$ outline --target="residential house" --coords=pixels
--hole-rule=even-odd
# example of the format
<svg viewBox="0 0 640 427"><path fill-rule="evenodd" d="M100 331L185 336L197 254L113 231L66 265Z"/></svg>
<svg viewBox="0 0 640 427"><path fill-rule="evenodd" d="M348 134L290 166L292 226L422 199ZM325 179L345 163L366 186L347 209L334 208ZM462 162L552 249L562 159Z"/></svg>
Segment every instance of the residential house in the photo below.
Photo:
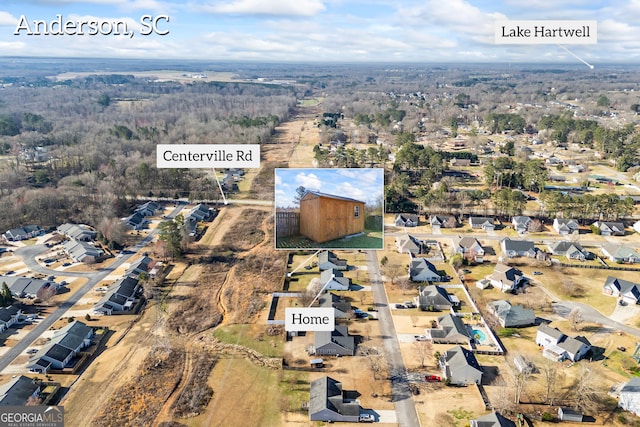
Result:
<svg viewBox="0 0 640 427"><path fill-rule="evenodd" d="M14 229L10 229L3 234L4 238L8 241L20 241L30 239L44 234L46 232L40 226L34 225L27 225L22 227Z"/></svg>
<svg viewBox="0 0 640 427"><path fill-rule="evenodd" d="M335 318L348 318L349 314L352 310L351 304L342 297L337 295L333 293L327 293L329 294L324 294L318 298L318 302L320 307L329 308L334 308L335 314Z"/></svg>
<svg viewBox="0 0 640 427"><path fill-rule="evenodd" d="M600 230L600 234L603 236L625 236L625 225L621 222L616 222L596 221L591 225Z"/></svg>
<svg viewBox="0 0 640 427"><path fill-rule="evenodd" d="M138 213L145 217L155 215L156 211L160 209L160 205L154 201L150 201L138 206L134 209L134 213Z"/></svg>
<svg viewBox="0 0 640 427"><path fill-rule="evenodd" d="M329 269L321 272L320 278L320 282L323 290L340 290L345 291L349 290L351 283L351 279L345 277L341 271L333 269Z"/></svg>
<svg viewBox="0 0 640 427"><path fill-rule="evenodd" d="M416 304L421 310L449 310L453 307L457 306L460 302L452 298L453 296L448 294L444 288L436 285L430 285L426 286L420 286L418 289L418 297L415 298Z"/></svg>
<svg viewBox="0 0 640 427"><path fill-rule="evenodd" d="M570 234L578 230L579 226L578 222L576 220L572 219L555 218L553 224L553 228L557 233L561 235L565 235Z"/></svg>
<svg viewBox="0 0 640 427"><path fill-rule="evenodd" d="M8 382L0 386L0 406L26 406L28 402L36 400L40 397L41 391L41 383L31 378L21 375L14 375Z"/></svg>
<svg viewBox="0 0 640 427"><path fill-rule="evenodd" d="M214 208L209 208L206 204L200 203L194 207L189 211L185 217L192 217L199 221L208 221L214 217L216 212Z"/></svg>
<svg viewBox="0 0 640 427"><path fill-rule="evenodd" d="M593 254L586 250L579 244L574 242L566 241L558 241L548 246L550 251L552 255L560 256L564 256L569 259L574 260L578 260L582 261L593 258Z"/></svg>
<svg viewBox="0 0 640 427"><path fill-rule="evenodd" d="M536 337L536 344L543 347L543 356L556 361L569 360L573 362L581 360L591 348L590 342L584 336L571 337L567 336L556 328L551 327L546 324L538 326Z"/></svg>
<svg viewBox="0 0 640 427"><path fill-rule="evenodd" d="M149 222L140 212L136 212L131 215L127 217L122 220L126 225L134 230L141 230L147 227Z"/></svg>
<svg viewBox="0 0 640 427"><path fill-rule="evenodd" d="M601 251L610 261L618 263L640 263L640 255L635 250L630 247L623 244L610 243L602 244Z"/></svg>
<svg viewBox="0 0 640 427"><path fill-rule="evenodd" d="M560 421L575 422L581 422L585 421L585 416L580 412L572 408L566 407L558 407L558 418Z"/></svg>
<svg viewBox="0 0 640 427"><path fill-rule="evenodd" d="M314 339L314 350L313 354L320 356L324 355L343 356L354 356L356 347L354 336L349 336L347 326L341 325L335 325L334 331L316 331Z"/></svg>
<svg viewBox="0 0 640 427"><path fill-rule="evenodd" d="M365 203L354 199L307 190L300 200L300 234L316 242L320 243L363 232L365 223Z"/></svg>
<svg viewBox="0 0 640 427"><path fill-rule="evenodd" d="M449 163L451 167L464 167L469 166L471 165L471 161L470 159L466 159L452 158Z"/></svg>
<svg viewBox="0 0 640 427"><path fill-rule="evenodd" d="M71 360L78 355L81 350L90 346L94 333L93 329L82 322L75 321L53 332L52 337L43 348L30 358L28 366L29 370L33 372L39 372L45 374L52 369L61 370L70 366Z"/></svg>
<svg viewBox="0 0 640 427"><path fill-rule="evenodd" d="M523 234L527 232L530 224L531 224L532 220L530 217L526 216L514 216L512 219L512 224L514 228L519 234Z"/></svg>
<svg viewBox="0 0 640 427"><path fill-rule="evenodd" d="M63 245L64 250L70 258L77 262L89 263L96 262L104 256L105 252L88 242L82 241L68 240Z"/></svg>
<svg viewBox="0 0 640 427"><path fill-rule="evenodd" d="M632 377L620 390L619 397L619 401L618 406L624 410L628 411L640 416L640 377Z"/></svg>
<svg viewBox="0 0 640 427"><path fill-rule="evenodd" d="M465 236L463 237L459 236L453 239L453 243L455 252L459 253L466 257L470 257L477 263L482 263L485 253L484 249L476 238L471 236Z"/></svg>
<svg viewBox="0 0 640 427"><path fill-rule="evenodd" d="M13 325L18 322L22 315L22 311L15 303L7 307L0 307L0 333L5 331Z"/></svg>
<svg viewBox="0 0 640 427"><path fill-rule="evenodd" d="M450 216L432 215L428 218L433 231L437 231L441 228L454 228L458 226L457 221L454 216L448 215Z"/></svg>
<svg viewBox="0 0 640 427"><path fill-rule="evenodd" d="M437 320L438 327L425 330L427 338L431 339L433 343L444 344L469 344L471 337L466 326L460 317L451 314L447 314L440 317Z"/></svg>
<svg viewBox="0 0 640 427"><path fill-rule="evenodd" d="M17 298L24 298L33 299L37 298L38 292L42 289L50 288L51 287L57 291L58 286L55 282L48 280L37 279L18 276L0 276L0 284L6 283L13 296Z"/></svg>
<svg viewBox="0 0 640 427"><path fill-rule="evenodd" d="M629 304L638 304L640 301L640 284L616 278L610 275L605 281L603 288L603 294L617 297Z"/></svg>
<svg viewBox="0 0 640 427"><path fill-rule="evenodd" d="M444 378L452 385L457 385L480 384L482 380L483 370L472 351L468 350L463 347L458 345L446 351L440 358L439 365L443 373Z"/></svg>
<svg viewBox="0 0 640 427"><path fill-rule="evenodd" d="M442 281L443 277L439 273L434 264L433 264L424 258L417 258L411 257L411 260L409 268L409 276L411 281L418 282L427 282Z"/></svg>
<svg viewBox="0 0 640 427"><path fill-rule="evenodd" d="M494 222L492 218L482 217L469 217L469 222L472 229L482 229L486 231L491 231L495 230Z"/></svg>
<svg viewBox="0 0 640 427"><path fill-rule="evenodd" d="M84 241L88 242L93 240L96 238L97 232L91 228L87 225L83 224L74 224L66 223L57 227L57 231L71 239L78 241Z"/></svg>
<svg viewBox="0 0 640 427"><path fill-rule="evenodd" d="M423 241L413 236L409 235L402 235L396 237L396 247L399 253L403 253L414 254L414 255L423 253L425 245Z"/></svg>
<svg viewBox="0 0 640 427"><path fill-rule="evenodd" d="M320 271L331 269L342 271L348 270L348 266L346 261L338 258L333 252L329 251L323 251L318 254L318 267Z"/></svg>
<svg viewBox="0 0 640 427"><path fill-rule="evenodd" d="M155 264L155 261L149 257L144 255L129 264L129 268L125 271L125 276L132 276L138 278L142 274L147 274L147 276Z"/></svg>
<svg viewBox="0 0 640 427"><path fill-rule="evenodd" d="M415 227L419 225L419 215L413 214L398 214L395 219L394 224L398 227Z"/></svg>
<svg viewBox="0 0 640 427"><path fill-rule="evenodd" d="M501 241L500 245L504 256L511 258L523 256L531 258L535 258L537 254L537 250L535 247L534 242L525 240L514 240L507 237Z"/></svg>
<svg viewBox="0 0 640 427"><path fill-rule="evenodd" d="M502 415L496 412L492 412L492 413L485 415L470 421L470 427L516 427L515 423Z"/></svg>
<svg viewBox="0 0 640 427"><path fill-rule="evenodd" d="M360 413L360 406L357 400L359 393L352 391L343 390L342 383L328 376L325 376L312 381L310 385L309 417L310 421L339 422L358 422Z"/></svg>
<svg viewBox="0 0 640 427"><path fill-rule="evenodd" d="M639 220L635 222L632 227L635 232L640 233L640 220Z"/></svg>
<svg viewBox="0 0 640 427"><path fill-rule="evenodd" d="M135 305L139 300L142 293L142 289L137 278L129 276L122 279L110 286L105 294L94 306L94 311L103 313L108 315L125 313L130 312Z"/></svg>
<svg viewBox="0 0 640 427"><path fill-rule="evenodd" d="M534 311L530 309L527 309L520 305L512 306L507 300L500 300L496 301L493 301L487 304L488 311L494 315L498 320L498 321L503 328L520 327L529 326L535 324L536 318Z"/></svg>
<svg viewBox="0 0 640 427"><path fill-rule="evenodd" d="M492 275L491 274L488 278L493 286L505 292L510 292L516 289L524 280L524 276L522 272L516 268L508 266L504 264L497 264Z"/></svg>

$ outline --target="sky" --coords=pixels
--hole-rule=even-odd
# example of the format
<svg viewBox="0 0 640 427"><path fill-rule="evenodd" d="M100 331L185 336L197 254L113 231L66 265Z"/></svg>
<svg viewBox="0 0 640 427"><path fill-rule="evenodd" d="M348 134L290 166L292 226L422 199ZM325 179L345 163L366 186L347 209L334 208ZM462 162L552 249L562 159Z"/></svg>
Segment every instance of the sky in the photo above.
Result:
<svg viewBox="0 0 640 427"><path fill-rule="evenodd" d="M498 45L494 44L494 24L496 20L511 19L596 20L598 25L598 44L574 46L570 50L580 58L595 64L640 62L640 0L513 0L491 1L467 0L99 0L1 0L0 5L0 56L96 57L305 62L481 62L490 63L533 62L572 63L578 60L558 45ZM28 22L33 33L33 20L53 21L59 13L63 21L98 20L106 31L111 22L123 22L134 36L116 35L36 35L23 28L15 34L19 25ZM146 15L158 18L158 30L169 34L142 35L140 20Z"/></svg>
<svg viewBox="0 0 640 427"><path fill-rule="evenodd" d="M294 198L297 194L296 189L301 186L308 190L313 190L363 201L367 204L374 205L376 201L382 200L383 188L383 170L378 168L353 168L349 169L276 169L275 178L275 193L276 207L295 207Z"/></svg>

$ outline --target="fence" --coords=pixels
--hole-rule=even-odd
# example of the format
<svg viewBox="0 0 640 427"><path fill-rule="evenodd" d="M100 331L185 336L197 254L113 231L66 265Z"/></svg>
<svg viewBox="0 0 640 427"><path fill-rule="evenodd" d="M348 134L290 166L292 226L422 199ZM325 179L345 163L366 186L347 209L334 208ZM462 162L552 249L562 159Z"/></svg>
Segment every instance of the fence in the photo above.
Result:
<svg viewBox="0 0 640 427"><path fill-rule="evenodd" d="M298 212L276 212L275 216L276 222L276 237L285 237L297 235L300 233L300 216Z"/></svg>

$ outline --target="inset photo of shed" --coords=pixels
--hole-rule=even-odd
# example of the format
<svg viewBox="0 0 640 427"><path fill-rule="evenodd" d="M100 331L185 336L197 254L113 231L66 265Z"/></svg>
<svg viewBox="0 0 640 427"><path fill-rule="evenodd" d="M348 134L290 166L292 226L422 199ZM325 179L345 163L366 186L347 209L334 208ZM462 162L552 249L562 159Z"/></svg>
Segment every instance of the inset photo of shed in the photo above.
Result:
<svg viewBox="0 0 640 427"><path fill-rule="evenodd" d="M383 170L375 168L367 169L275 169L275 189L276 211L275 215L276 249L383 249Z"/></svg>

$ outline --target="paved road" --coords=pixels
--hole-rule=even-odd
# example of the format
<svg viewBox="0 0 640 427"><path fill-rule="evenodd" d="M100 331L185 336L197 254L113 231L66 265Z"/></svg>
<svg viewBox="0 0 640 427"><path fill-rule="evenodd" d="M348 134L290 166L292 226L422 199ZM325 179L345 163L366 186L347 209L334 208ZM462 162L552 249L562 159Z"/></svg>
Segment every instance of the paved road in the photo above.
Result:
<svg viewBox="0 0 640 427"><path fill-rule="evenodd" d="M109 267L91 274L93 275L84 286L77 291L58 307L52 313L37 324L27 335L0 357L0 371L4 370L12 361L22 353L37 339L59 319L66 313L66 311L76 303L99 282L102 280L121 265L126 262L140 250L150 243L158 229L154 229L139 243L134 247L130 249L130 253L126 254L119 258ZM185 205L181 202L167 218L172 218L180 212ZM61 273L53 270L56 273Z"/></svg>
<svg viewBox="0 0 640 427"><path fill-rule="evenodd" d="M384 349L388 363L392 389L392 399L394 403L398 422L400 427L416 427L420 425L410 389L406 370L402 358L396 333L379 269L379 265L376 251L367 251L367 266L374 298L374 302L378 311L377 316L383 340Z"/></svg>
<svg viewBox="0 0 640 427"><path fill-rule="evenodd" d="M39 245L34 245L21 247L14 250L14 255L21 257L23 261L30 271L48 275L57 275L73 277L91 277L97 273L93 272L79 272L60 270L56 270L40 265L35 258L47 249L43 243Z"/></svg>

